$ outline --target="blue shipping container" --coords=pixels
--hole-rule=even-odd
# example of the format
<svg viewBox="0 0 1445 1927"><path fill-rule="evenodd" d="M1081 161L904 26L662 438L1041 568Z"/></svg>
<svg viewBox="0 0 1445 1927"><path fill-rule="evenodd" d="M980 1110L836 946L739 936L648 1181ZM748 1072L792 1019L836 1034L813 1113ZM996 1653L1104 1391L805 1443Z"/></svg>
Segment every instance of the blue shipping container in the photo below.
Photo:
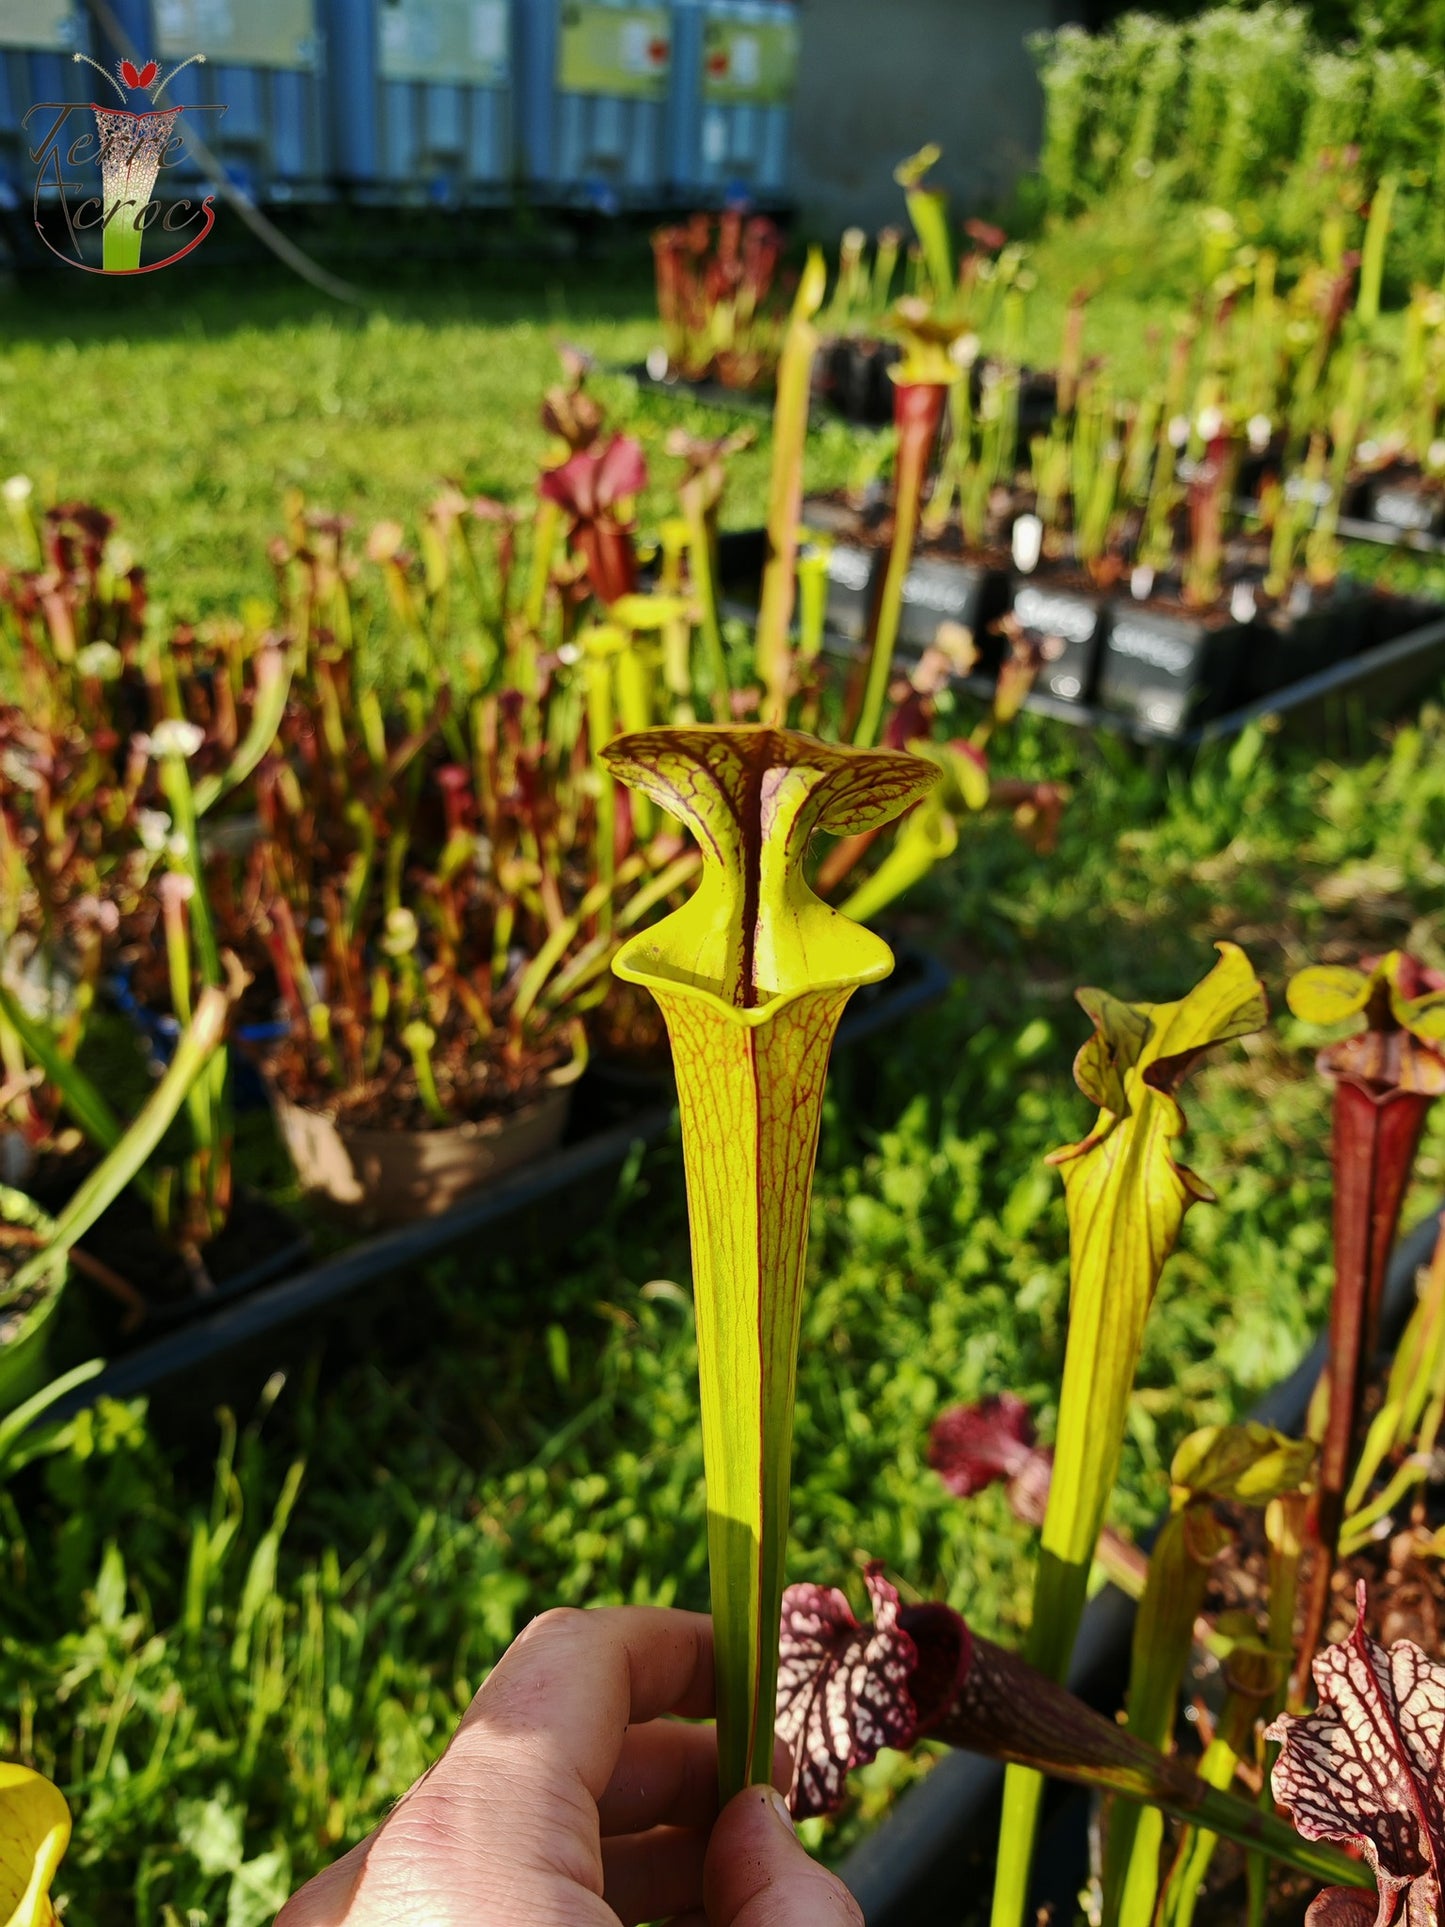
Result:
<svg viewBox="0 0 1445 1927"><path fill-rule="evenodd" d="M667 166L672 119L673 9L665 4L639 5L630 0L524 0L519 18L524 176L537 199L556 204L603 208L664 206L667 198Z"/></svg>
<svg viewBox="0 0 1445 1927"><path fill-rule="evenodd" d="M511 0L327 0L328 63L334 172L342 185L358 199L372 204L429 201L442 205L498 201L508 195L513 181L512 48Z"/></svg>
<svg viewBox="0 0 1445 1927"><path fill-rule="evenodd" d="M37 170L29 153L43 147L58 115L30 111L42 102L89 103L104 84L98 75L73 59L76 52L93 52L83 11L77 0L0 0L0 206L14 213L28 208L34 196Z"/></svg>
<svg viewBox="0 0 1445 1927"><path fill-rule="evenodd" d="M798 27L793 0L677 0L675 111L671 182L676 200L689 205L710 205L734 198L772 205L787 198L791 107L798 57Z"/></svg>
<svg viewBox="0 0 1445 1927"><path fill-rule="evenodd" d="M329 193L332 169L324 87L324 49L313 0L112 0L112 4L139 57L157 59L165 71L201 52L205 63L187 66L164 91L163 102L198 110L192 125L230 182L257 202L319 198ZM201 169L183 163L162 176L171 192L193 192Z"/></svg>

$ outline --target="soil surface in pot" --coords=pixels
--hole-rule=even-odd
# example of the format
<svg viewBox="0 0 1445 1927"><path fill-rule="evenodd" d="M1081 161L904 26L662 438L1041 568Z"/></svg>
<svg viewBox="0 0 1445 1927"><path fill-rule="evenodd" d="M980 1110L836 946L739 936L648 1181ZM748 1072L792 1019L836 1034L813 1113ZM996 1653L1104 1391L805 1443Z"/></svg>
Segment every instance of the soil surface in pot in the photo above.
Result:
<svg viewBox="0 0 1445 1927"><path fill-rule="evenodd" d="M1145 598L1136 598L1125 593L1118 597L1116 606L1120 614L1132 613L1153 615L1198 625L1211 631L1233 626L1237 619L1232 613L1229 594L1224 594L1212 604L1201 608L1186 601L1182 594L1165 587Z"/></svg>
<svg viewBox="0 0 1445 1927"><path fill-rule="evenodd" d="M319 1113L345 1129L424 1132L438 1127L421 1098L412 1061L391 1044L384 1050L376 1076L357 1087L338 1093L316 1062L313 1050L293 1037L267 1054L264 1071L284 1098L297 1107ZM546 1073L565 1062L568 1050L561 1040L549 1042L514 1064L500 1047L480 1060L470 1039L449 1049L440 1045L432 1054L433 1075L449 1127L512 1115L538 1100L546 1090Z"/></svg>
<svg viewBox="0 0 1445 1927"><path fill-rule="evenodd" d="M987 542L980 546L966 546L956 516L936 535L927 535L921 528L912 552L912 560L938 560L957 561L1005 572L1013 566L1010 551L1002 540ZM845 489L809 496L804 505L803 523L806 528L808 503L815 502L850 511L851 518L847 526L835 531L837 539L870 550L888 551L893 539L894 517L888 508L860 509Z"/></svg>
<svg viewBox="0 0 1445 1927"><path fill-rule="evenodd" d="M1044 593L1073 595L1088 600L1097 601L1109 595L1115 584L1095 581L1086 570L1066 562L1053 562L1046 558L1032 572L1024 573L1010 567L1015 590L1025 587L1033 587Z"/></svg>
<svg viewBox="0 0 1445 1927"><path fill-rule="evenodd" d="M85 1301L85 1321L95 1345L108 1353L164 1324L204 1308L232 1284L258 1273L274 1277L279 1260L300 1259L306 1247L306 1235L289 1215L260 1197L241 1190L221 1233L203 1249L202 1258L213 1292L198 1291L196 1280L181 1253L158 1234L149 1207L138 1193L128 1189L109 1207L75 1248L73 1287L66 1302ZM68 1156L43 1156L30 1185L31 1193L52 1215L59 1211L97 1160L88 1149ZM129 1291L130 1297L100 1276L103 1271Z"/></svg>

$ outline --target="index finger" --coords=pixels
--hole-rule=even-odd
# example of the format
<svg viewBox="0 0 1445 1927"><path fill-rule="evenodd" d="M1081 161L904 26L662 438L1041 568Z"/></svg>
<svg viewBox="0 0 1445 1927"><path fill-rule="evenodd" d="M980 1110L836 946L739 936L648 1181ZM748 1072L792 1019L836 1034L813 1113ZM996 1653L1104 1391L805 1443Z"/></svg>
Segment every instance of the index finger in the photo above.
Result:
<svg viewBox="0 0 1445 1927"><path fill-rule="evenodd" d="M715 1711L712 1625L708 1615L659 1608L554 1609L531 1623L499 1662L464 1717L452 1749L499 1739L518 1763L528 1758L553 1770L571 1768L596 1800L608 1786L628 1727L670 1713L699 1719Z"/></svg>

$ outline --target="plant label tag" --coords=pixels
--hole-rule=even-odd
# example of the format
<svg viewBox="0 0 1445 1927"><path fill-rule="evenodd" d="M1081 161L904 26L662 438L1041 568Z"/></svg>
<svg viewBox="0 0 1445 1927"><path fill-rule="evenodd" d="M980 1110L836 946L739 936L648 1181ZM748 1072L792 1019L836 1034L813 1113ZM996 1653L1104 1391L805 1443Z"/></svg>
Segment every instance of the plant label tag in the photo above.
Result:
<svg viewBox="0 0 1445 1927"><path fill-rule="evenodd" d="M1137 610L1126 604L1117 607L1105 641L1101 665L1099 701L1107 708L1130 717L1163 736L1177 735L1189 723L1227 708L1234 695L1246 637L1250 631L1234 623L1212 628L1197 620Z"/></svg>
<svg viewBox="0 0 1445 1927"><path fill-rule="evenodd" d="M866 634L871 605L873 583L880 559L874 552L852 544L837 543L832 549L828 559L829 587L827 609L827 625L836 633L850 640L859 640Z"/></svg>
<svg viewBox="0 0 1445 1927"><path fill-rule="evenodd" d="M1087 700L1095 678L1103 620L1100 606L1086 598L1025 583L1014 594L1013 615L1026 637L1038 644L1043 661L1038 678L1040 688L1068 703Z"/></svg>
<svg viewBox="0 0 1445 1927"><path fill-rule="evenodd" d="M1422 492L1400 488L1382 488L1376 492L1373 503L1374 519L1390 527L1410 532L1427 532L1433 528L1437 519L1438 508L1436 503Z"/></svg>
<svg viewBox="0 0 1445 1927"><path fill-rule="evenodd" d="M1032 513L1019 516L1013 526L1011 541L1012 558L1016 568L1023 574L1031 574L1037 566L1041 555L1044 527L1042 519Z"/></svg>
<svg viewBox="0 0 1445 1927"><path fill-rule="evenodd" d="M925 649L934 642L942 622L958 623L982 638L984 625L979 616L988 572L974 565L960 562L925 559L915 562L904 579L898 636L900 642Z"/></svg>

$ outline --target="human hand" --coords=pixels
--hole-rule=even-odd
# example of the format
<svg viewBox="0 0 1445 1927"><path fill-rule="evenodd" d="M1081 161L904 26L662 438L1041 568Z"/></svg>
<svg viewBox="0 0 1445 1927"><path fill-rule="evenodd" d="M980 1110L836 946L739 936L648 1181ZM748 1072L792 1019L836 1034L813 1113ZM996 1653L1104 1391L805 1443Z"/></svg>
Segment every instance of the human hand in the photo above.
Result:
<svg viewBox="0 0 1445 1927"><path fill-rule="evenodd" d="M703 1719L714 1713L712 1628L707 1616L646 1607L551 1611L533 1622L513 1644L475 1698L446 1753L416 1784L375 1832L289 1900L274 1927L625 1927L671 1917L675 1927L862 1927L861 1913L840 1882L808 1857L775 1790L750 1787L718 1815L715 1730L664 1718Z"/></svg>

